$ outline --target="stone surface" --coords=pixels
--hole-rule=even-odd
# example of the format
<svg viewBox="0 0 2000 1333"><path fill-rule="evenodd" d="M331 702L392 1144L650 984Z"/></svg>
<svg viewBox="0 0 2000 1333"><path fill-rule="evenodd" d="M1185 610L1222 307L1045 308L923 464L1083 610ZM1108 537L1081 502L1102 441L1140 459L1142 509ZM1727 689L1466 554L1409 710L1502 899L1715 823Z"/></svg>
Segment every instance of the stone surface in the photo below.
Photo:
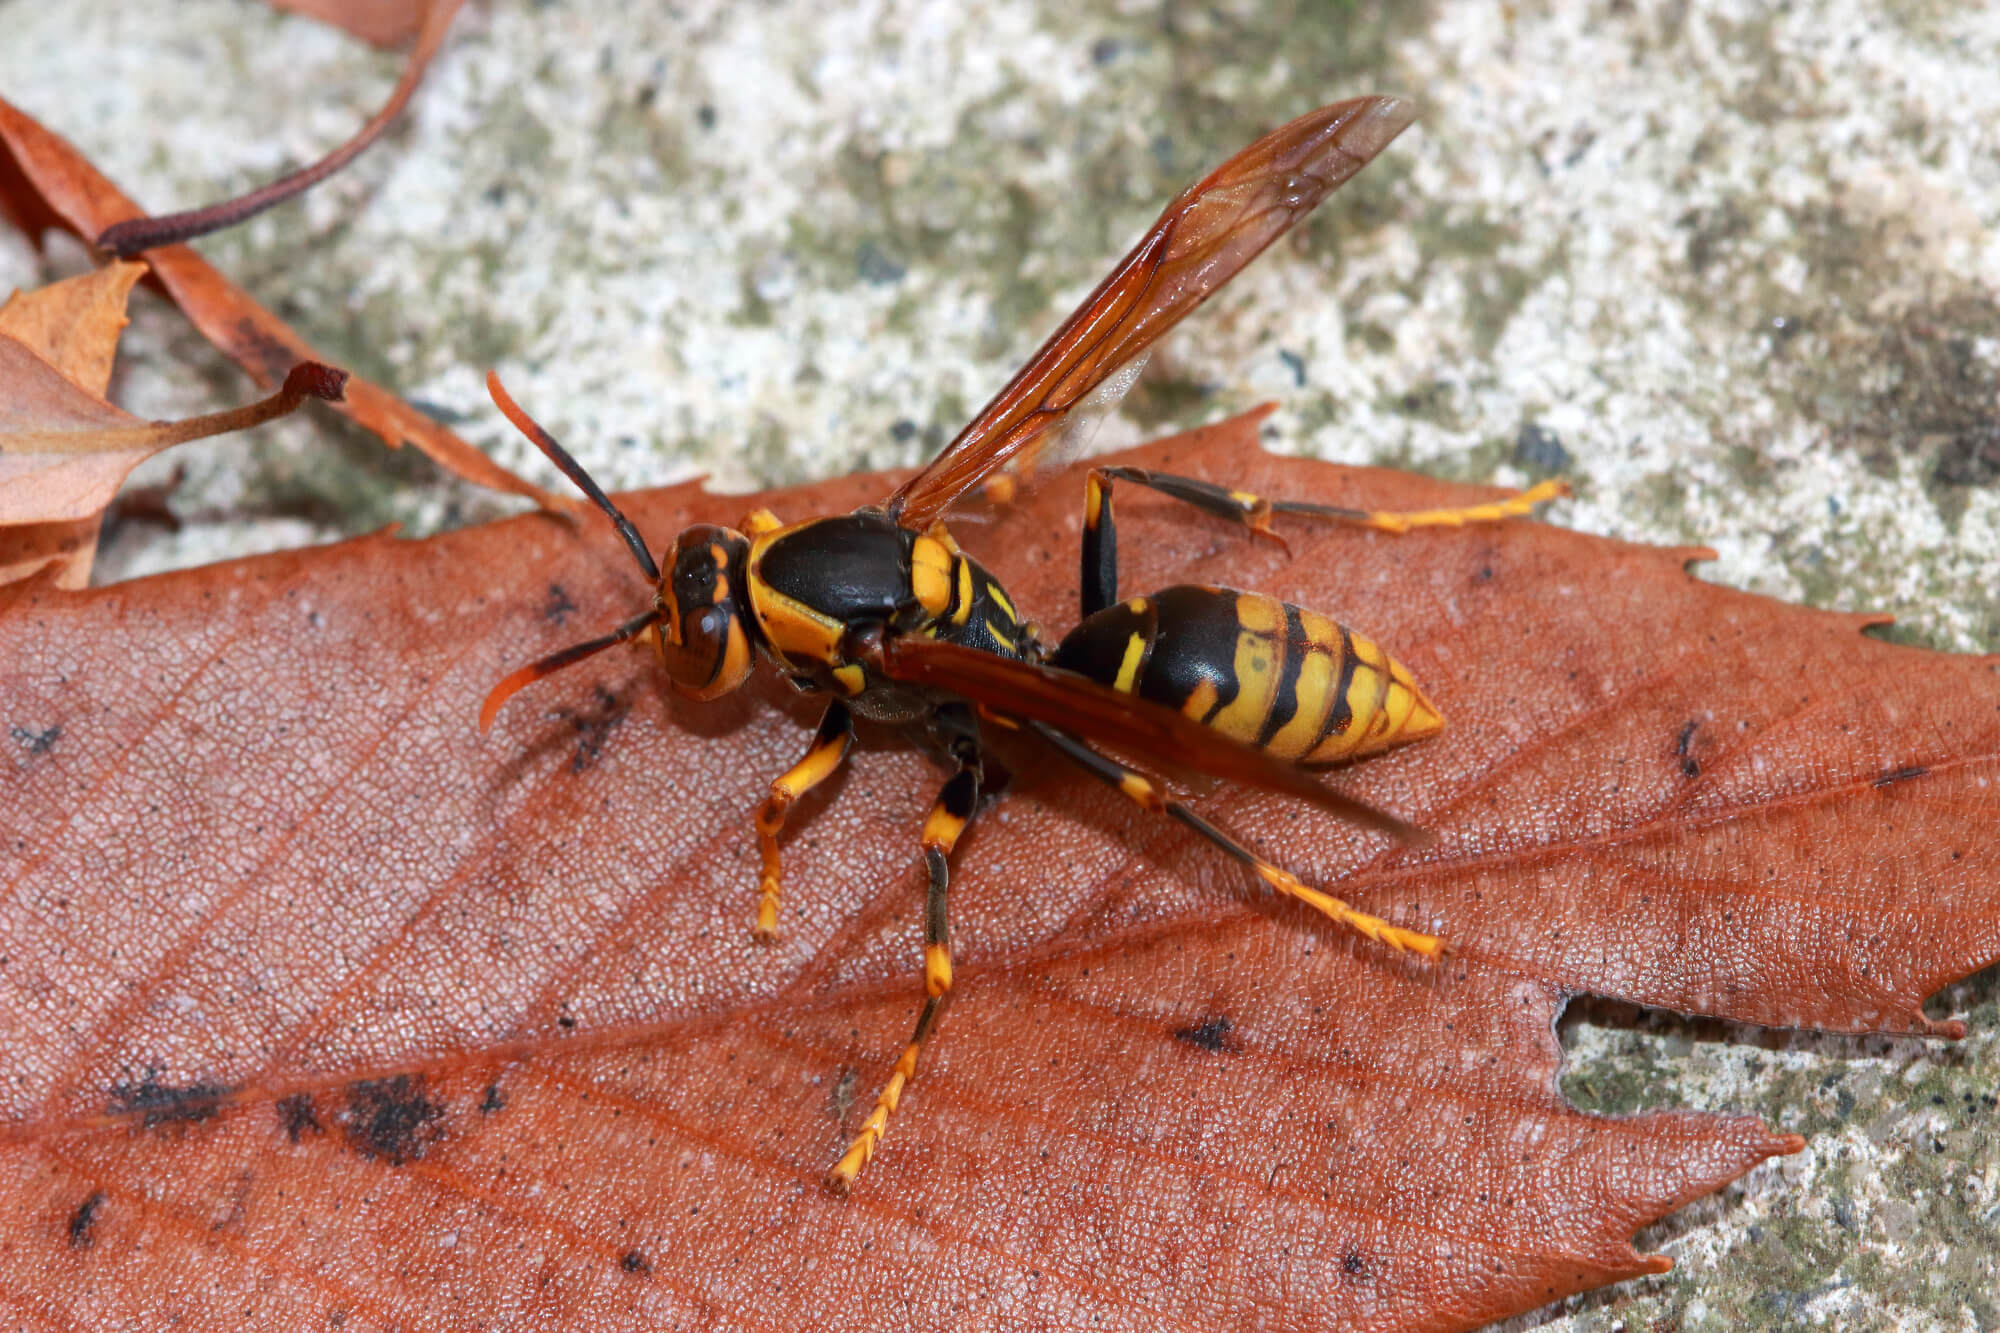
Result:
<svg viewBox="0 0 2000 1333"><path fill-rule="evenodd" d="M613 489L704 472L738 487L920 460L950 435L1185 183L1269 126L1322 102L1367 91L1406 91L1425 106L1421 124L1170 340L1104 440L1130 441L1276 398L1273 447L1519 484L1558 471L1579 490L1556 521L1631 538L1715 548L1701 576L1831 608L1893 612L1896 638L1966 652L2000 649L2000 158L2000 9L1926 1L1505 6L1488 3L783 3L648 6L569 0L558 6L471 5L404 125L343 178L202 248L329 353L415 398L515 467L538 463L485 401L489 365ZM1754 1032L1595 1008L1567 1023L1570 1095L1608 1113L1664 1105L1743 1109L1812 1137L1811 1149L1666 1222L1647 1238L1680 1261L1674 1274L1583 1297L1510 1326L1571 1329L2000 1328L1999 1004L1990 971L1936 1002L1974 1025L1957 1048ZM0 2L0 90L76 142L137 198L163 211L237 191L325 151L386 96L401 62L317 25L233 0ZM115 577L402 523L421 531L510 509L350 430L294 421L155 461L151 481L182 467L179 534L129 522L115 533L99 577ZM114 396L145 416L188 414L248 397L247 381L152 301L138 310ZM0 287L40 283L86 263L74 245L42 257L0 234Z"/></svg>

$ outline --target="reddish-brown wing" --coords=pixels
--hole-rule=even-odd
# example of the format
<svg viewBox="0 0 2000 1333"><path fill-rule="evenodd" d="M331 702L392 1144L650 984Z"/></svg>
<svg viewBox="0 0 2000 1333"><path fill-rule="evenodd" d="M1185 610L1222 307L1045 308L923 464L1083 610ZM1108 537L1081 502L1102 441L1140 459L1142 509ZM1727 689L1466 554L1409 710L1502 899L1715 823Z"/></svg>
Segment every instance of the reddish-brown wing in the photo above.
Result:
<svg viewBox="0 0 2000 1333"><path fill-rule="evenodd" d="M1140 761L1172 769L1184 767L1226 781L1273 790L1299 798L1354 823L1412 842L1427 841L1427 834L1395 816L1342 793L1267 752L1236 741L1180 713L1112 689L1075 673L907 634L886 640L880 649L879 668L895 681L956 694L995 716L1012 721L1043 723L1110 747Z"/></svg>
<svg viewBox="0 0 2000 1333"><path fill-rule="evenodd" d="M887 511L908 529L924 530L962 496L1003 465L1032 466L1069 415L1305 214L1362 168L1414 119L1413 106L1393 97L1370 96L1322 107L1257 140L1171 203L1151 230L997 395L929 466L890 497Z"/></svg>

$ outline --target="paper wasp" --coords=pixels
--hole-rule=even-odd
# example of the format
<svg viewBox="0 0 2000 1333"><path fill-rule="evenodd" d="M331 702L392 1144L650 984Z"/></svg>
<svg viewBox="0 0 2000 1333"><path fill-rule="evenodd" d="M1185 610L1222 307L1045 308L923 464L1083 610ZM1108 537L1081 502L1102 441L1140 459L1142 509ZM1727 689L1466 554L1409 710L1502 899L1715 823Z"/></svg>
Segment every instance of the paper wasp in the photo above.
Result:
<svg viewBox="0 0 2000 1333"><path fill-rule="evenodd" d="M830 697L808 752L775 781L755 821L763 864L755 933L774 936L780 899L779 835L793 802L837 771L851 749L854 716L905 726L936 745L953 767L920 831L929 880L923 961L927 997L912 1035L864 1124L827 1179L844 1193L875 1150L952 986L946 904L951 851L977 810L983 778L981 721L1030 732L1144 808L1174 818L1253 870L1265 883L1390 948L1436 957L1440 940L1360 912L1255 853L1169 795L1160 783L1106 753L1286 792L1365 826L1410 840L1422 835L1403 821L1325 786L1307 772L1437 733L1443 720L1404 667L1369 639L1317 613L1257 594L1185 585L1121 601L1111 499L1114 482L1147 487L1273 539L1273 514L1300 514L1387 530L1505 519L1563 492L1551 483L1491 505L1420 513L1378 513L1255 496L1205 481L1116 467L1093 470L1086 488L1079 624L1047 649L996 579L958 547L942 521L958 500L1053 464L1130 385L1153 342L1383 149L1413 118L1406 102L1370 96L1319 109L1258 140L1172 202L1155 226L931 465L882 501L849 514L788 523L760 508L734 529L702 524L685 530L658 566L640 534L574 460L488 377L499 408L610 518L655 589L651 607L610 634L562 650L508 675L484 701L481 728L523 686L621 642L649 639L677 693L710 701L738 687L762 657L804 692Z"/></svg>

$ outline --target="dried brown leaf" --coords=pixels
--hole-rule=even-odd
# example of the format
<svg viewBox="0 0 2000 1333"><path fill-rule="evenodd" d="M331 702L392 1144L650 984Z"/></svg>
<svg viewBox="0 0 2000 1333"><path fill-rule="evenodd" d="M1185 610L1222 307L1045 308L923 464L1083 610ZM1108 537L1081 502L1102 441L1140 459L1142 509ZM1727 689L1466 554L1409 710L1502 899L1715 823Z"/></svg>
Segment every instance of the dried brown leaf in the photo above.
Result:
<svg viewBox="0 0 2000 1333"><path fill-rule="evenodd" d="M1137 495L1120 504L1127 587L1225 578L1331 611L1394 648L1451 720L1445 735L1345 772L1342 785L1436 830L1436 846L1412 852L1262 793L1222 790L1200 808L1365 908L1458 944L1447 969L1389 956L1260 893L1185 831L1024 750L1012 786L955 855L956 997L880 1155L845 1203L819 1184L907 1033L920 996L918 824L943 775L927 758L879 734L788 835L786 940L754 946L755 804L805 744L812 713L774 687L704 708L673 699L645 658L615 652L534 687L482 739L473 721L486 688L519 662L618 622L645 598L615 537L529 518L409 544L378 537L74 594L0 589L0 682L16 797L0 820L7 964L0 971L0 1285L50 1324L989 1329L1464 1328L1665 1263L1632 1251L1632 1231L1797 1142L1745 1120L1675 1113L1591 1117L1561 1101L1553 1020L1572 989L1768 1023L1926 1031L1922 995L2000 953L2000 664L1874 643L1849 618L1782 606L1688 578L1685 557L1526 523L1407 536L1290 525L1291 560L1231 529ZM1472 488L1262 456L1241 422L1136 452L1128 461L1369 508L1463 504ZM1021 605L1057 622L1073 604L1078 488L1059 480L977 537ZM688 520L729 520L751 503L682 488L630 497L629 512L657 544ZM760 499L793 516L880 499L889 480L863 477Z"/></svg>
<svg viewBox="0 0 2000 1333"><path fill-rule="evenodd" d="M101 513L82 519L47 523L0 526L0 585L46 573L59 588L74 589L88 586L102 520Z"/></svg>
<svg viewBox="0 0 2000 1333"><path fill-rule="evenodd" d="M146 216L71 145L1 98L0 103L0 203L32 236L57 225L88 241L116 222ZM327 362L291 328L183 244L144 251L154 280L209 340L239 363L261 387L279 384L291 366L304 361ZM393 447L410 442L451 472L482 485L527 496L545 507L569 510L572 506L500 467L454 433L380 387L357 377L349 385L342 411Z"/></svg>
<svg viewBox="0 0 2000 1333"><path fill-rule="evenodd" d="M125 310L131 289L148 272L145 264L115 260L103 268L30 291L15 291L0 309L0 334L18 340L88 393L100 398L107 394L119 336L129 322Z"/></svg>

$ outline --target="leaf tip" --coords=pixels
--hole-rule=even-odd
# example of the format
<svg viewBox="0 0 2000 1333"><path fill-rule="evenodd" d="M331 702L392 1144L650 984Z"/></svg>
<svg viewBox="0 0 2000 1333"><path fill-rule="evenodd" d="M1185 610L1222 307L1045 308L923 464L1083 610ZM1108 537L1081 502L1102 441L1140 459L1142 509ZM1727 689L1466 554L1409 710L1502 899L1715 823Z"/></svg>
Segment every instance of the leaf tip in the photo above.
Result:
<svg viewBox="0 0 2000 1333"><path fill-rule="evenodd" d="M1670 557L1678 562L1684 571L1690 571L1693 565L1714 561L1719 558L1719 553L1713 548L1705 546L1689 546L1683 547L1666 548Z"/></svg>

